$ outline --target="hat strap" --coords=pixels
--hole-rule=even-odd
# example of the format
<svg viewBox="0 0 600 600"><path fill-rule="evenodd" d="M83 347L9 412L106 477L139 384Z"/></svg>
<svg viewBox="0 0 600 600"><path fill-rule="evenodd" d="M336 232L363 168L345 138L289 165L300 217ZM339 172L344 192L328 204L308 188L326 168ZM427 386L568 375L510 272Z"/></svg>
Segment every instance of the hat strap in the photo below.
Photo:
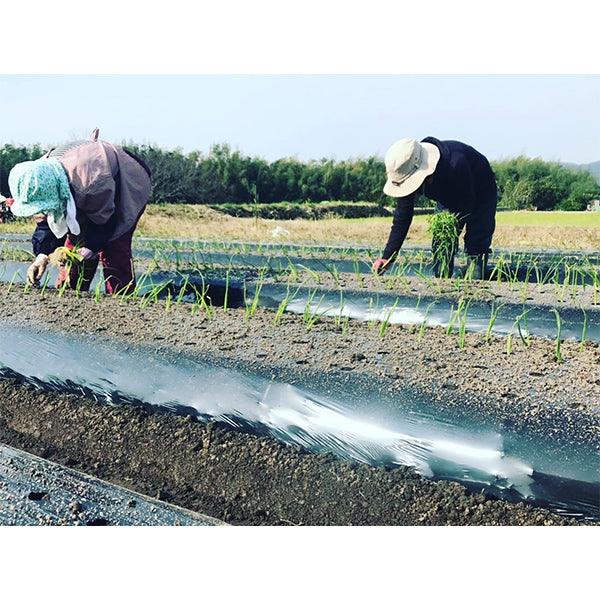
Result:
<svg viewBox="0 0 600 600"><path fill-rule="evenodd" d="M414 150L418 150L418 155L416 154L407 161L411 165L410 169L407 173L400 175L398 171L394 171L395 179L390 182L395 186L399 186L405 181L409 178L418 170L420 166L422 161L423 149L421 145L417 145Z"/></svg>

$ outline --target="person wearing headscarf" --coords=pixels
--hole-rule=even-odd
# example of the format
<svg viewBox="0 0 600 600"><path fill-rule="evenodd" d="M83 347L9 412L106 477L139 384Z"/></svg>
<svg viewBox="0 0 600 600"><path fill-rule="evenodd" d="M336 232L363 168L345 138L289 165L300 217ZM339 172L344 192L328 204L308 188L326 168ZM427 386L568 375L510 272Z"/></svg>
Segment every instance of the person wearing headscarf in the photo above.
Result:
<svg viewBox="0 0 600 600"><path fill-rule="evenodd" d="M449 211L457 216L458 220L455 243L450 256L448 273L452 275L454 254L458 246L458 236L465 227L464 241L468 267L474 279L485 278L485 270L495 227L495 218L497 202L497 189L495 175L486 157L467 144L457 141L441 141L433 137L426 137L420 142L410 139L399 140L390 147L385 158L387 180L383 189L384 193L397 199L392 225L387 244L381 257L373 263L372 270L377 273L383 273L397 257L408 232L414 213L414 205L416 197L423 195L436 201L436 211ZM440 276L441 264L434 259L434 275ZM441 242L434 237L432 244L434 256Z"/></svg>
<svg viewBox="0 0 600 600"><path fill-rule="evenodd" d="M141 159L124 149L98 139L98 129L94 129L90 140L77 141L51 149L43 158L14 165L9 175L9 186L14 200L11 210L18 217L32 216L37 224L32 240L35 259L27 274L28 281L33 284L39 280L45 272L51 253L62 245L78 254L79 260L73 261L68 270L63 264L59 272L57 288L67 282L72 289L87 290L101 260L106 291L110 294L135 283L132 256L132 237L138 222L149 200L152 183L150 171Z"/></svg>

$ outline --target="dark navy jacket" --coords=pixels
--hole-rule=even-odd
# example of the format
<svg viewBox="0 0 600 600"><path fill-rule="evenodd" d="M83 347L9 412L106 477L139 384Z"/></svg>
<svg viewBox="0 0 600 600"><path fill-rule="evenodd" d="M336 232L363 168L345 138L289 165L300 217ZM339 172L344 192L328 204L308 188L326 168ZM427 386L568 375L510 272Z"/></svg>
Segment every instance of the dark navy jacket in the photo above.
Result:
<svg viewBox="0 0 600 600"><path fill-rule="evenodd" d="M422 141L436 145L440 151L440 158L433 174L432 182L426 184L409 196L398 198L389 239L382 256L385 260L395 255L400 249L405 239L414 215L414 201L417 196L423 194L427 197L434 200L450 211L465 218L483 205L489 204L491 212L495 213L497 194L495 176L486 157L470 146L458 141L441 141L433 137L426 137Z"/></svg>

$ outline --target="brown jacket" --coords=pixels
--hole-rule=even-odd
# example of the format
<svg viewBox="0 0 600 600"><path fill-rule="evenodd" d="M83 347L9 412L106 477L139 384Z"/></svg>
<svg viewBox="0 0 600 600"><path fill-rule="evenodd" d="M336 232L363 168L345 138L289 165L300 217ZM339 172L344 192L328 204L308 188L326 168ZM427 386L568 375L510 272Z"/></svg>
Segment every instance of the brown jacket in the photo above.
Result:
<svg viewBox="0 0 600 600"><path fill-rule="evenodd" d="M98 225L103 225L116 213L116 227L109 241L117 238L134 227L149 201L152 185L150 172L143 162L121 148L104 141L89 141L75 146L65 152L58 158L66 172L77 209L77 218L85 231L85 218Z"/></svg>

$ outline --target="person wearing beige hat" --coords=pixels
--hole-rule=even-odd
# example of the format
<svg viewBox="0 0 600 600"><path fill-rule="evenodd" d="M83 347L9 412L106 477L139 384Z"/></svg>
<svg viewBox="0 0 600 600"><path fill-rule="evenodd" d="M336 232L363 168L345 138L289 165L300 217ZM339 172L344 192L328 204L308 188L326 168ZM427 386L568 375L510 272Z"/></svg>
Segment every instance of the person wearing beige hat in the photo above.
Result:
<svg viewBox="0 0 600 600"><path fill-rule="evenodd" d="M387 179L383 189L384 193L397 199L392 226L382 257L373 262L373 272L383 273L396 258L404 242L413 218L415 199L421 194L436 201L436 211L450 211L458 216L459 226L454 251L458 248L458 236L465 227L465 248L468 264L472 266L473 278L481 279L485 277L485 269L495 227L495 217L497 202L497 189L495 175L486 157L467 144L455 140L441 141L433 137L426 137L420 142L410 139L402 139L393 144L386 154L385 160ZM440 265L434 263L434 275L440 276ZM438 242L435 238L431 241L434 252ZM452 274L453 262L452 256L449 273Z"/></svg>

